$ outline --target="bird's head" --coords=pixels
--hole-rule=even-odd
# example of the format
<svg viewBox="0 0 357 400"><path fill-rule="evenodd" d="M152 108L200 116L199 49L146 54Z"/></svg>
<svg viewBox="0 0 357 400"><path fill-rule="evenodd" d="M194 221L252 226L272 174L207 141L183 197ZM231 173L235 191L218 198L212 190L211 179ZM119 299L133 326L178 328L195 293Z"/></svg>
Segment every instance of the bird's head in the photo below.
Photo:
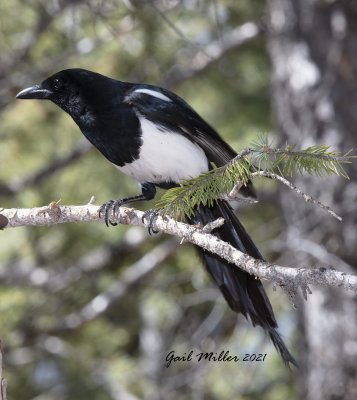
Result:
<svg viewBox="0 0 357 400"><path fill-rule="evenodd" d="M78 88L76 88L76 85L71 78L70 74L68 70L64 70L57 73L44 80L43 82L27 88L19 92L16 96L17 99L47 99L52 101L58 105L63 108L70 103L72 98L79 94Z"/></svg>
<svg viewBox="0 0 357 400"><path fill-rule="evenodd" d="M27 88L19 92L16 96L17 99L45 99L50 100L67 112L76 120L77 120L90 109L93 103L101 104L103 92L107 92L106 88L110 86L111 79L99 74L89 71L81 69L68 69L56 73L43 81L43 82Z"/></svg>

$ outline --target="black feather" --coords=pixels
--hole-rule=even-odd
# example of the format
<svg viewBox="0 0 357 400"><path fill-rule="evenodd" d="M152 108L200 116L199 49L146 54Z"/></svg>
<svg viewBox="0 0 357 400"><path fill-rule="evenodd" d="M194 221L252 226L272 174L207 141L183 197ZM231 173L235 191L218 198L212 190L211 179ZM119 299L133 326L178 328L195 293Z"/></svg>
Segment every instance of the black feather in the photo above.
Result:
<svg viewBox="0 0 357 400"><path fill-rule="evenodd" d="M280 335L277 330L277 323L271 305L260 280L235 266L230 264L218 256L200 248L197 248L204 261L206 268L220 289L231 309L237 313L241 313L247 318L249 317L253 324L261 326L269 335L274 345L279 352L285 364L291 363L297 367L297 364L285 345ZM224 201L219 201L216 205L211 208L202 206L196 211L194 216L189 222L193 224L199 224L204 225L220 217L224 218L225 222L223 226L214 231L214 235L227 242L241 251L255 258L264 260L263 256L250 237L236 216L228 203Z"/></svg>

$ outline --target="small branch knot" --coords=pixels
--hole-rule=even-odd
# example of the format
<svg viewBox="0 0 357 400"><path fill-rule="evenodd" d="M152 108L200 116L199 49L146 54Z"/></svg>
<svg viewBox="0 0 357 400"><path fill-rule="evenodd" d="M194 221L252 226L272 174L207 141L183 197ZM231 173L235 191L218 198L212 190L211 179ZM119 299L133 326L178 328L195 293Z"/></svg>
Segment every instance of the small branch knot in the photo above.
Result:
<svg viewBox="0 0 357 400"><path fill-rule="evenodd" d="M43 214L47 214L51 220L55 221L59 221L61 217L61 209L59 206L59 204L61 200L56 201L58 202L53 201L47 206L43 207L37 211L38 216L39 215Z"/></svg>

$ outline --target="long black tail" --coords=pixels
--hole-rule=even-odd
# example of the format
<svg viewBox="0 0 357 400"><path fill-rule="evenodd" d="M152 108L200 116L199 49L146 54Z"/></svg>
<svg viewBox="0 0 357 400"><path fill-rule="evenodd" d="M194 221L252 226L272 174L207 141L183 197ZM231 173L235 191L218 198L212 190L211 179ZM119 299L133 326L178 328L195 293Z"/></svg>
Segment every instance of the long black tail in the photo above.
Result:
<svg viewBox="0 0 357 400"><path fill-rule="evenodd" d="M285 364L293 363L296 367L298 365L288 350L276 328L278 327L271 305L260 280L213 254L199 248L198 250L202 257L209 272L219 287L225 298L232 310L238 313L242 313L247 319L248 315L254 325L260 325L269 335L274 345L280 354ZM264 260L263 256L250 237L236 216L228 203L224 201L219 201L216 205L210 208L201 206L189 223L204 225L220 217L224 218L225 222L222 227L214 231L214 234L223 240L229 243L241 251L250 255L255 258Z"/></svg>

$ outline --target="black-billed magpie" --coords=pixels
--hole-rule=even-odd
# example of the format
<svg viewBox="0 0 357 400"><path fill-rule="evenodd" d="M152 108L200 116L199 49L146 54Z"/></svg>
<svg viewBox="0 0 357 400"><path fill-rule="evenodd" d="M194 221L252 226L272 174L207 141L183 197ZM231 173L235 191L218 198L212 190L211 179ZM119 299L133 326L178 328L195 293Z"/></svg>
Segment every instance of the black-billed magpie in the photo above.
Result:
<svg viewBox="0 0 357 400"><path fill-rule="evenodd" d="M184 180L208 171L213 163L217 166L222 166L236 156L236 152L182 99L170 91L156 86L122 82L84 69L69 69L58 72L41 83L23 90L16 95L17 99L48 99L55 103L71 116L87 139L118 169L138 181L141 188L141 195L105 203L101 208L107 225L110 220L110 216L120 205L154 198L157 187L167 189L178 185ZM232 310L250 318L253 324L262 326L270 337L286 364L297 364L289 352L277 330L277 324L271 305L260 280L211 253L198 249L210 274L218 286ZM222 216L225 221L224 225L215 231L215 235L242 251L258 259L264 258L226 201L219 200L213 207L201 206L188 223L204 225ZM243 195L254 195L254 188L251 184L241 189Z"/></svg>

